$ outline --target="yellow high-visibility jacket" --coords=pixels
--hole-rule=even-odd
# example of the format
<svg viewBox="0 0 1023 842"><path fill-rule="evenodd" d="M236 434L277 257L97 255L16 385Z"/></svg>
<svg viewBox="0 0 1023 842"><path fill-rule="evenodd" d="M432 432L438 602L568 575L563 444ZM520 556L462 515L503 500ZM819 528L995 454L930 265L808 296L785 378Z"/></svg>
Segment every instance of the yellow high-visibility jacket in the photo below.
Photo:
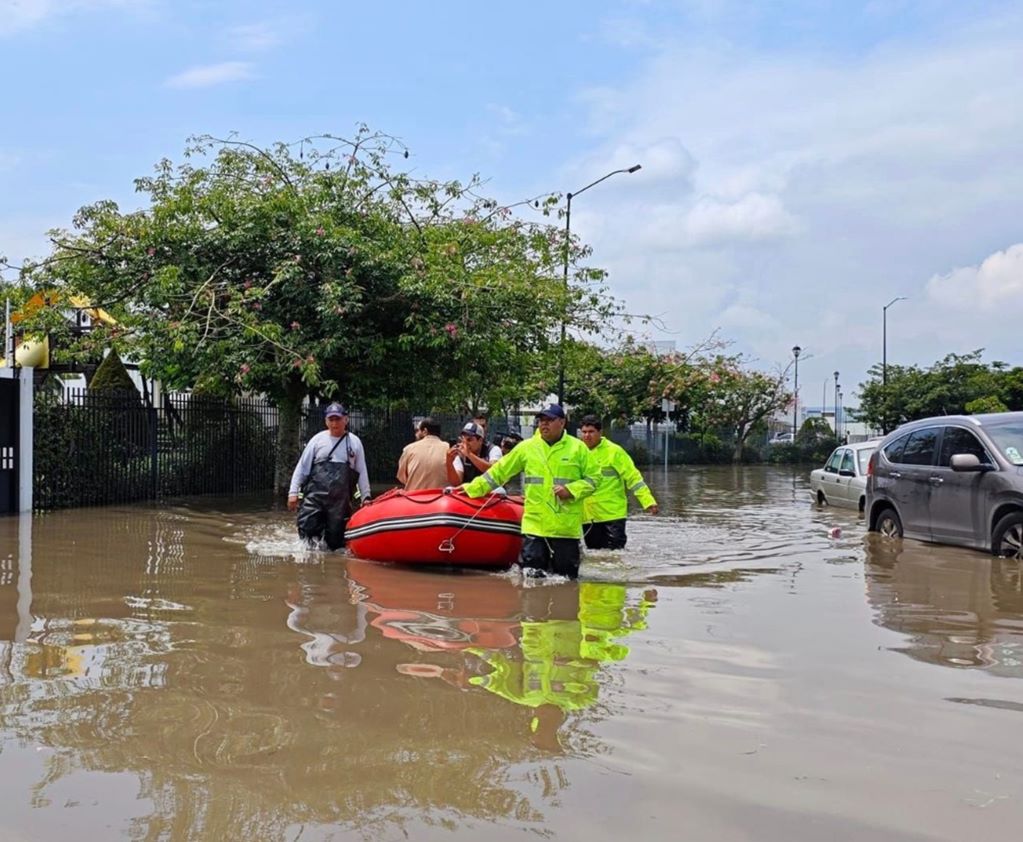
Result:
<svg viewBox="0 0 1023 842"><path fill-rule="evenodd" d="M584 503L585 523L612 521L626 518L628 513L627 492L631 492L644 509L656 504L655 499L629 454L621 446L602 436L600 443L591 450L600 465L601 480L594 494L587 498Z"/></svg>
<svg viewBox="0 0 1023 842"><path fill-rule="evenodd" d="M581 538L584 513L582 500L594 492L600 479L600 469L597 460L582 441L565 433L557 443L549 445L539 436L524 440L490 467L485 473L461 487L471 497L480 497L499 487L521 472L524 504L521 532L528 535L551 538ZM574 496L569 500L560 500L552 493L555 485L564 485Z"/></svg>

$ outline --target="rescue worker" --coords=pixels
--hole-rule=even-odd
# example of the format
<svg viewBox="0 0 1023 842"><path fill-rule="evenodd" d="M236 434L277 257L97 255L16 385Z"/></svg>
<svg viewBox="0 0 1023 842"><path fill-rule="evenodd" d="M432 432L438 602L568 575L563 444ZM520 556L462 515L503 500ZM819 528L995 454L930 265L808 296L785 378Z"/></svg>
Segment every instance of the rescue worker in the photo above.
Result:
<svg viewBox="0 0 1023 842"><path fill-rule="evenodd" d="M370 489L363 447L359 438L348 430L348 411L337 402L326 405L324 412L326 430L319 432L309 440L294 470L290 485L287 504L290 511L298 511L297 524L299 536L311 543L321 538L332 551L343 546L345 530L348 519L359 503L370 499Z"/></svg>
<svg viewBox="0 0 1023 842"><path fill-rule="evenodd" d="M585 500L584 539L587 549L623 549L627 543L626 524L628 509L627 492L631 492L643 508L650 514L658 514L659 506L629 454L619 445L602 436L602 422L596 415L587 415L580 420L580 437L599 462L601 481L595 493Z"/></svg>
<svg viewBox="0 0 1023 842"><path fill-rule="evenodd" d="M566 417L561 405L551 404L535 416L540 434L520 443L473 481L460 487L469 497L480 497L501 488L512 477L523 473L524 505L521 529L523 540L520 562L525 575L543 577L547 572L576 579L579 570L583 517L583 500L594 492L599 481L599 464L582 441L565 433Z"/></svg>

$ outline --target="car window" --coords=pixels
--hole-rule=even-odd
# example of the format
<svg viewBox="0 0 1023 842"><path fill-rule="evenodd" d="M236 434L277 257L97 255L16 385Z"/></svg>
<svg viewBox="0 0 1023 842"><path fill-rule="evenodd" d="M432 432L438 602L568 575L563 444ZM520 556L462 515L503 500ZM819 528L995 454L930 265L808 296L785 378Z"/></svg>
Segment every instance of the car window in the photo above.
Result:
<svg viewBox="0 0 1023 842"><path fill-rule="evenodd" d="M893 463L899 463L901 460L901 456L910 435L906 435L897 439L886 446L883 451L886 458Z"/></svg>
<svg viewBox="0 0 1023 842"><path fill-rule="evenodd" d="M1008 461L1016 465L1023 465L1023 423L1015 422L1006 424L985 425L986 431Z"/></svg>
<svg viewBox="0 0 1023 842"><path fill-rule="evenodd" d="M855 464L853 455L851 451L847 450L843 454L840 470L843 471L855 472Z"/></svg>
<svg viewBox="0 0 1023 842"><path fill-rule="evenodd" d="M901 455L900 463L911 465L932 465L937 441L938 428L926 428L911 433Z"/></svg>
<svg viewBox="0 0 1023 842"><path fill-rule="evenodd" d="M992 460L979 440L973 433L966 429L951 426L944 428L939 465L945 467L949 467L951 463L951 456L957 454L971 454L976 456L982 464L992 464Z"/></svg>
<svg viewBox="0 0 1023 842"><path fill-rule="evenodd" d="M857 451L857 459L859 467L858 473L862 476L867 474L868 464L874 449L868 448L864 448Z"/></svg>
<svg viewBox="0 0 1023 842"><path fill-rule="evenodd" d="M841 462L842 451L840 449L836 449L832 454L825 466L825 471L833 473L837 473Z"/></svg>

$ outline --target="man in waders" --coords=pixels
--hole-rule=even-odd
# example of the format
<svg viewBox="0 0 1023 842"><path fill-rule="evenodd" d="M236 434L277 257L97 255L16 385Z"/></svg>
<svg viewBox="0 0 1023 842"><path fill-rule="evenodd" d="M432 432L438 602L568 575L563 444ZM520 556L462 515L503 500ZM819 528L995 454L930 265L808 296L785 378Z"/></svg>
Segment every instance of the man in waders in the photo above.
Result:
<svg viewBox="0 0 1023 842"><path fill-rule="evenodd" d="M326 429L313 436L306 446L294 470L289 490L288 510L298 511L297 524L299 536L309 542L322 539L332 551L343 546L346 523L358 503L370 499L370 488L362 443L356 435L348 431L348 412L340 403L331 403L324 410Z"/></svg>

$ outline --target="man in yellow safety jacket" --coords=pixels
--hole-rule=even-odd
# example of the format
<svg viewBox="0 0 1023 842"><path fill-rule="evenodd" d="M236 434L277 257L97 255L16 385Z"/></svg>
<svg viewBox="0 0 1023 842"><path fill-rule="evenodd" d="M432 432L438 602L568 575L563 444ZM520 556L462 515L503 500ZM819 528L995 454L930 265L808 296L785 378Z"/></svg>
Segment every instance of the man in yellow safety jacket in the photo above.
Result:
<svg viewBox="0 0 1023 842"><path fill-rule="evenodd" d="M521 528L523 543L520 560L525 575L539 576L550 573L577 578L580 562L580 542L584 518L583 499L594 492L600 479L599 465L589 449L578 439L565 433L566 417L561 405L552 404L536 415L540 434L518 444L480 476L461 487L469 497L480 497L499 488L521 472L524 492L524 507Z"/></svg>
<svg viewBox="0 0 1023 842"><path fill-rule="evenodd" d="M631 492L648 513L657 514L659 510L655 499L629 454L619 445L602 436L602 422L596 415L587 415L580 420L580 433L582 440L598 460L601 472L601 482L593 495L586 499L584 504L585 516L584 538L587 549L623 549L626 544L627 492Z"/></svg>

